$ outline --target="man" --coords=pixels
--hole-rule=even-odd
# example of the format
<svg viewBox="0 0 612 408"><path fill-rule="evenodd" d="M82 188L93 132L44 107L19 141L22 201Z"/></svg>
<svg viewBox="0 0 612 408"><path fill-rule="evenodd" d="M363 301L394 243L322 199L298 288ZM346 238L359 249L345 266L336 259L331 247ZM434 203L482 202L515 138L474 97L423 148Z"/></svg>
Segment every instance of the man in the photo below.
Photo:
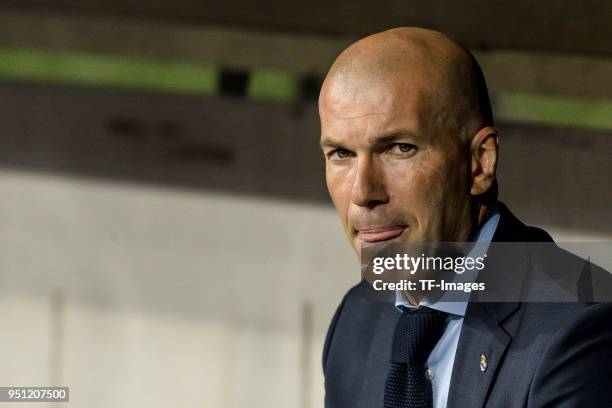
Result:
<svg viewBox="0 0 612 408"><path fill-rule="evenodd" d="M497 198L496 168L498 153L498 134L495 130L485 82L477 63L469 52L438 32L415 28L398 28L367 37L350 46L335 61L324 82L320 95L321 145L326 161L326 182L348 238L359 257L364 243L409 242L552 242L547 232L521 224ZM368 302L366 281L347 292L330 325L323 354L327 408L386 407L612 407L612 308L607 303L436 302L398 292L396 302Z"/></svg>

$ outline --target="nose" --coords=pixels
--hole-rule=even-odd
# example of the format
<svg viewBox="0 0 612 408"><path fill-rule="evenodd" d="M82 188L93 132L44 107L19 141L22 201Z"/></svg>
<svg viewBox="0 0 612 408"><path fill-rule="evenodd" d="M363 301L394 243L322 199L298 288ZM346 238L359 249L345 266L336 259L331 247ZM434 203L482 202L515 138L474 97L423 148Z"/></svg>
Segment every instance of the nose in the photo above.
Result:
<svg viewBox="0 0 612 408"><path fill-rule="evenodd" d="M352 195L351 199L354 204L361 207L373 208L379 205L387 203L389 199L382 172L371 158L363 157L358 163L355 177L353 181L352 191Z"/></svg>

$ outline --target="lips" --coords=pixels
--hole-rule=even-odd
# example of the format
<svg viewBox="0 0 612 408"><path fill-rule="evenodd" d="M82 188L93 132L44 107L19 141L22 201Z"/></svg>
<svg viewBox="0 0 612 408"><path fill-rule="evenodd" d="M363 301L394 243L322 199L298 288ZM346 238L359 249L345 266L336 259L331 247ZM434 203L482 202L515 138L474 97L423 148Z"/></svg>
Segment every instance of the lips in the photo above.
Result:
<svg viewBox="0 0 612 408"><path fill-rule="evenodd" d="M404 231L408 227L404 226L393 226L395 227L382 228L359 230L358 235L359 239L365 242L369 242L369 243L385 241L393 239L400 236Z"/></svg>

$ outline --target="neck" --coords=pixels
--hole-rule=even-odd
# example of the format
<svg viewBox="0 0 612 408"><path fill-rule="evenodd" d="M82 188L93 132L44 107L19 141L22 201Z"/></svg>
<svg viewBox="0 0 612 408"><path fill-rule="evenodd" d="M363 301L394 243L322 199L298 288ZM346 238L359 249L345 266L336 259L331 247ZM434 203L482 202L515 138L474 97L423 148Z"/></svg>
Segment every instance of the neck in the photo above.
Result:
<svg viewBox="0 0 612 408"><path fill-rule="evenodd" d="M472 214L472 225L471 229L466 229L465 232L470 231L466 238L470 240L474 238L477 232L482 226L485 220L492 211L496 201L480 201L475 204ZM425 291L415 290L404 291L405 298L413 305L418 305L425 294Z"/></svg>
<svg viewBox="0 0 612 408"><path fill-rule="evenodd" d="M495 203L489 202L480 202L476 204L476 207L473 213L473 219L475 220L470 236L474 237L476 233L483 225L484 221L491 212Z"/></svg>

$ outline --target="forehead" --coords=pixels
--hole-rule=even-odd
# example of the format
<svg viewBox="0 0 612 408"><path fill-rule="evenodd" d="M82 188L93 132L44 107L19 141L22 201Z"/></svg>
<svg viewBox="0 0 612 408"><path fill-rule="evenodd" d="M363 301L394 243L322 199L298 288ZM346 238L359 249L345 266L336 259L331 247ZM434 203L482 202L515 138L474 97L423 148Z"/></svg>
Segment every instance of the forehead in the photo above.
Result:
<svg viewBox="0 0 612 408"><path fill-rule="evenodd" d="M378 83L371 83L360 86L329 87L323 90L319 105L319 110L321 122L321 139L327 139L332 138L344 142L362 140L367 140L390 133L404 130L419 134L427 128L430 115L427 100L418 86L408 86L400 84Z"/></svg>

